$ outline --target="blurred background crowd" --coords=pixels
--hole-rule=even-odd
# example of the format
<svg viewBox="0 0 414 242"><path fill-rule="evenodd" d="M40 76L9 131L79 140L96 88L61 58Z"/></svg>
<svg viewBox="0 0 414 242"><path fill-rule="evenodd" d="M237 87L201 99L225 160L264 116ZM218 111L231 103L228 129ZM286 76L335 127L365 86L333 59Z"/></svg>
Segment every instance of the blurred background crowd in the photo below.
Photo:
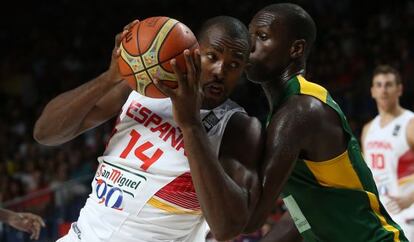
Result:
<svg viewBox="0 0 414 242"><path fill-rule="evenodd" d="M91 79L106 69L109 63L115 35L131 20L161 15L173 17L183 22L196 32L204 20L217 15L229 15L240 19L247 24L257 10L276 1L223 0L219 1L192 1L188 0L166 1L159 0L145 1L101 1L57 0L53 1L28 1L23 6L17 2L1 9L0 38L1 51L0 64L0 206L18 211L29 211L42 215L48 227L42 231L40 241L54 241L78 215L90 190L90 182L97 166L96 157L102 154L114 122L109 122L66 144L56 147L48 147L37 144L32 137L34 123L46 103L53 97ZM414 1L404 0L395 1L317 0L290 1L301 5L315 20L318 30L317 40L309 61L307 78L326 87L345 112L356 135L360 135L362 125L377 113L369 92L372 71L377 64L390 64L401 72L404 83L404 94L401 100L402 107L414 110L414 48L409 44L414 42ZM267 106L260 88L242 79L234 97L249 113L262 119L266 116ZM0 232L0 241L26 241L28 236L3 225ZM259 233L240 239L236 241L255 241L261 237ZM276 205L273 219L277 219L279 212L283 209Z"/></svg>

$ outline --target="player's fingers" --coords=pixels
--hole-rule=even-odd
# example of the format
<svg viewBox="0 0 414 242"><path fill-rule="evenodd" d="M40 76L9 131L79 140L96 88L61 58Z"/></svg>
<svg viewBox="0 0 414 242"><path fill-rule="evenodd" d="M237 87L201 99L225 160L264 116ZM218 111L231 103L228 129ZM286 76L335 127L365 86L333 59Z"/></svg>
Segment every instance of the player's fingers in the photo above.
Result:
<svg viewBox="0 0 414 242"><path fill-rule="evenodd" d="M181 71L178 67L177 64L176 59L172 59L170 62L170 64L173 70L177 77L177 80L179 87L183 87L184 84L185 86L187 81L186 79L185 81L186 77Z"/></svg>
<svg viewBox="0 0 414 242"><path fill-rule="evenodd" d="M198 85L198 90L199 96L201 99L202 101L204 97L204 93L201 85Z"/></svg>
<svg viewBox="0 0 414 242"><path fill-rule="evenodd" d="M34 229L33 228L30 232L30 239L33 240L38 240L39 236L39 232L38 232Z"/></svg>
<svg viewBox="0 0 414 242"><path fill-rule="evenodd" d="M171 98L173 98L175 97L175 93L174 89L172 89L163 84L163 83L156 78L153 78L153 82L156 87L167 96Z"/></svg>
<svg viewBox="0 0 414 242"><path fill-rule="evenodd" d="M194 55L193 53L194 59L193 57L195 69L197 74L197 79L199 79L201 72L201 58L200 51L201 50L198 49L194 50Z"/></svg>
<svg viewBox="0 0 414 242"><path fill-rule="evenodd" d="M120 33L121 35L121 37L119 45L121 44L122 39L124 39L127 34L131 32L128 30L124 30Z"/></svg>
<svg viewBox="0 0 414 242"><path fill-rule="evenodd" d="M402 210L398 207L397 207L393 210L393 214L397 214L401 212Z"/></svg>
<svg viewBox="0 0 414 242"><path fill-rule="evenodd" d="M24 226L29 228L32 220L31 220L29 216L25 215L22 221L22 223Z"/></svg>
<svg viewBox="0 0 414 242"><path fill-rule="evenodd" d="M398 205L393 201L390 201L386 203L386 205L387 209L391 212L390 213L394 214L398 213L400 209Z"/></svg>
<svg viewBox="0 0 414 242"><path fill-rule="evenodd" d="M395 201L394 200L390 200L386 202L386 206L391 206L395 205Z"/></svg>
<svg viewBox="0 0 414 242"><path fill-rule="evenodd" d="M117 34L115 38L115 40L113 52L113 56L115 57L119 57L120 55L120 47L122 40L123 39L125 35L128 31L124 31L122 32Z"/></svg>
<svg viewBox="0 0 414 242"><path fill-rule="evenodd" d="M193 83L197 81L195 75L196 73L194 65L193 59L189 50L187 48L183 53L185 60L186 64L186 68L187 72L188 81Z"/></svg>
<svg viewBox="0 0 414 242"><path fill-rule="evenodd" d="M35 229L31 229L29 233L30 233L30 239L33 240L37 240L38 239L38 235L36 234L36 230Z"/></svg>
<svg viewBox="0 0 414 242"><path fill-rule="evenodd" d="M32 229L33 228L32 234L33 232L33 237L37 240L39 237L41 229L41 225L38 221L34 221L33 225Z"/></svg>
<svg viewBox="0 0 414 242"><path fill-rule="evenodd" d="M135 24L139 23L139 19L138 21L137 19L129 23L125 26L124 26L123 30L125 30L129 31Z"/></svg>
<svg viewBox="0 0 414 242"><path fill-rule="evenodd" d="M30 238L33 239L38 239L40 232L42 222L43 223L42 219L38 216L33 214L27 213L26 213L22 215L24 218L22 222L22 228L24 228L24 231L30 233Z"/></svg>
<svg viewBox="0 0 414 242"><path fill-rule="evenodd" d="M44 221L40 216L33 214L29 214L29 215L32 220L32 222L40 225L43 227L45 227L45 225Z"/></svg>
<svg viewBox="0 0 414 242"><path fill-rule="evenodd" d="M119 33L115 36L115 40L114 47L116 48L120 46L122 39L124 36L126 31L122 31L124 32Z"/></svg>
<svg viewBox="0 0 414 242"><path fill-rule="evenodd" d="M39 223L42 227L46 227L46 225L43 219L39 218Z"/></svg>
<svg viewBox="0 0 414 242"><path fill-rule="evenodd" d="M123 30L130 30L135 24L139 23L139 20L137 19L131 22L125 26L124 26Z"/></svg>

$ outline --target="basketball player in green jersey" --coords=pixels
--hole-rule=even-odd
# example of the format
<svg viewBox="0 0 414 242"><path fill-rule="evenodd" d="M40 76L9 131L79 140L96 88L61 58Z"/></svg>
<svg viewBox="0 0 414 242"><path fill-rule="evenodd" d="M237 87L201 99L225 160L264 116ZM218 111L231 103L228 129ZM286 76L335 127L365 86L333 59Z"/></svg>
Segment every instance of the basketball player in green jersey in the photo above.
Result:
<svg viewBox="0 0 414 242"><path fill-rule="evenodd" d="M271 110L267 125L267 135L265 157L261 168L262 193L254 214L251 218L246 231L259 228L269 213L275 201L281 193L292 220L286 214L279 225L274 227L269 241L289 241L289 237L298 237L298 230L305 241L359 242L382 241L408 241L400 228L389 216L380 202L373 178L363 159L357 140L352 133L345 116L325 88L305 79L306 61L316 36L316 29L314 21L306 11L294 4L272 4L260 10L251 21L249 28L253 40L249 66L246 71L250 80L261 84L266 94ZM291 225L294 221L297 228L296 232Z"/></svg>

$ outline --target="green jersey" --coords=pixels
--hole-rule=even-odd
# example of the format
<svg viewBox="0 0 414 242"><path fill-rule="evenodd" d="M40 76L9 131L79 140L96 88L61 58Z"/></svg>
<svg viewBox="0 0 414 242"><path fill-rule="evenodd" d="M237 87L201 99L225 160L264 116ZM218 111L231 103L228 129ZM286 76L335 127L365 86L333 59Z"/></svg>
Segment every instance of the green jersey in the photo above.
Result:
<svg viewBox="0 0 414 242"><path fill-rule="evenodd" d="M279 105L293 95L307 95L315 97L336 111L341 120L342 126L349 138L347 150L338 156L330 160L319 162L297 159L294 169L283 190L284 201L299 231L304 238L306 242L322 241L331 242L362 242L407 241L401 229L391 218L379 201L378 193L371 173L362 156L357 139L353 135L344 114L329 94L326 89L314 83L306 81L302 76L296 76L289 80L281 99L275 106Z"/></svg>

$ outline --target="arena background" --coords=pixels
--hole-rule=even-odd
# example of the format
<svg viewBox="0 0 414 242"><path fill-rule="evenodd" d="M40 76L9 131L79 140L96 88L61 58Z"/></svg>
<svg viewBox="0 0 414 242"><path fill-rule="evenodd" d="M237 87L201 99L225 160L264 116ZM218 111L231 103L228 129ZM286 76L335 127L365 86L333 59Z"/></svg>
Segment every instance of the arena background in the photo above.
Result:
<svg viewBox="0 0 414 242"><path fill-rule="evenodd" d="M252 1L232 0L210 1L170 0L132 1L128 0L106 1L55 0L47 1L9 2L10 6L2 6L0 12L0 106L0 206L18 211L30 211L40 215L47 221L47 228L42 231L40 241L53 241L67 229L68 224L76 218L90 190L89 185L97 165L96 157L103 152L104 145L112 128L113 122L109 122L60 147L47 147L37 144L32 137L33 125L47 101L58 94L86 82L105 70L109 62L115 34L121 31L124 25L136 18L141 19L151 16L166 15L182 21L196 32L204 20L217 15L229 15L240 19L247 24L257 10L275 1ZM377 113L369 92L372 70L377 64L389 64L400 70L404 83L404 94L401 102L403 107L414 110L414 49L410 43L414 43L414 1L396 1L304 0L291 2L299 4L307 10L315 20L318 30L317 40L308 65L308 79L325 86L345 112L355 133L359 137L362 125ZM260 88L243 79L234 98L251 113L261 119L266 115L267 106ZM3 224L0 231L0 241L29 241L28 236ZM242 241L258 241L259 233L246 238Z"/></svg>

